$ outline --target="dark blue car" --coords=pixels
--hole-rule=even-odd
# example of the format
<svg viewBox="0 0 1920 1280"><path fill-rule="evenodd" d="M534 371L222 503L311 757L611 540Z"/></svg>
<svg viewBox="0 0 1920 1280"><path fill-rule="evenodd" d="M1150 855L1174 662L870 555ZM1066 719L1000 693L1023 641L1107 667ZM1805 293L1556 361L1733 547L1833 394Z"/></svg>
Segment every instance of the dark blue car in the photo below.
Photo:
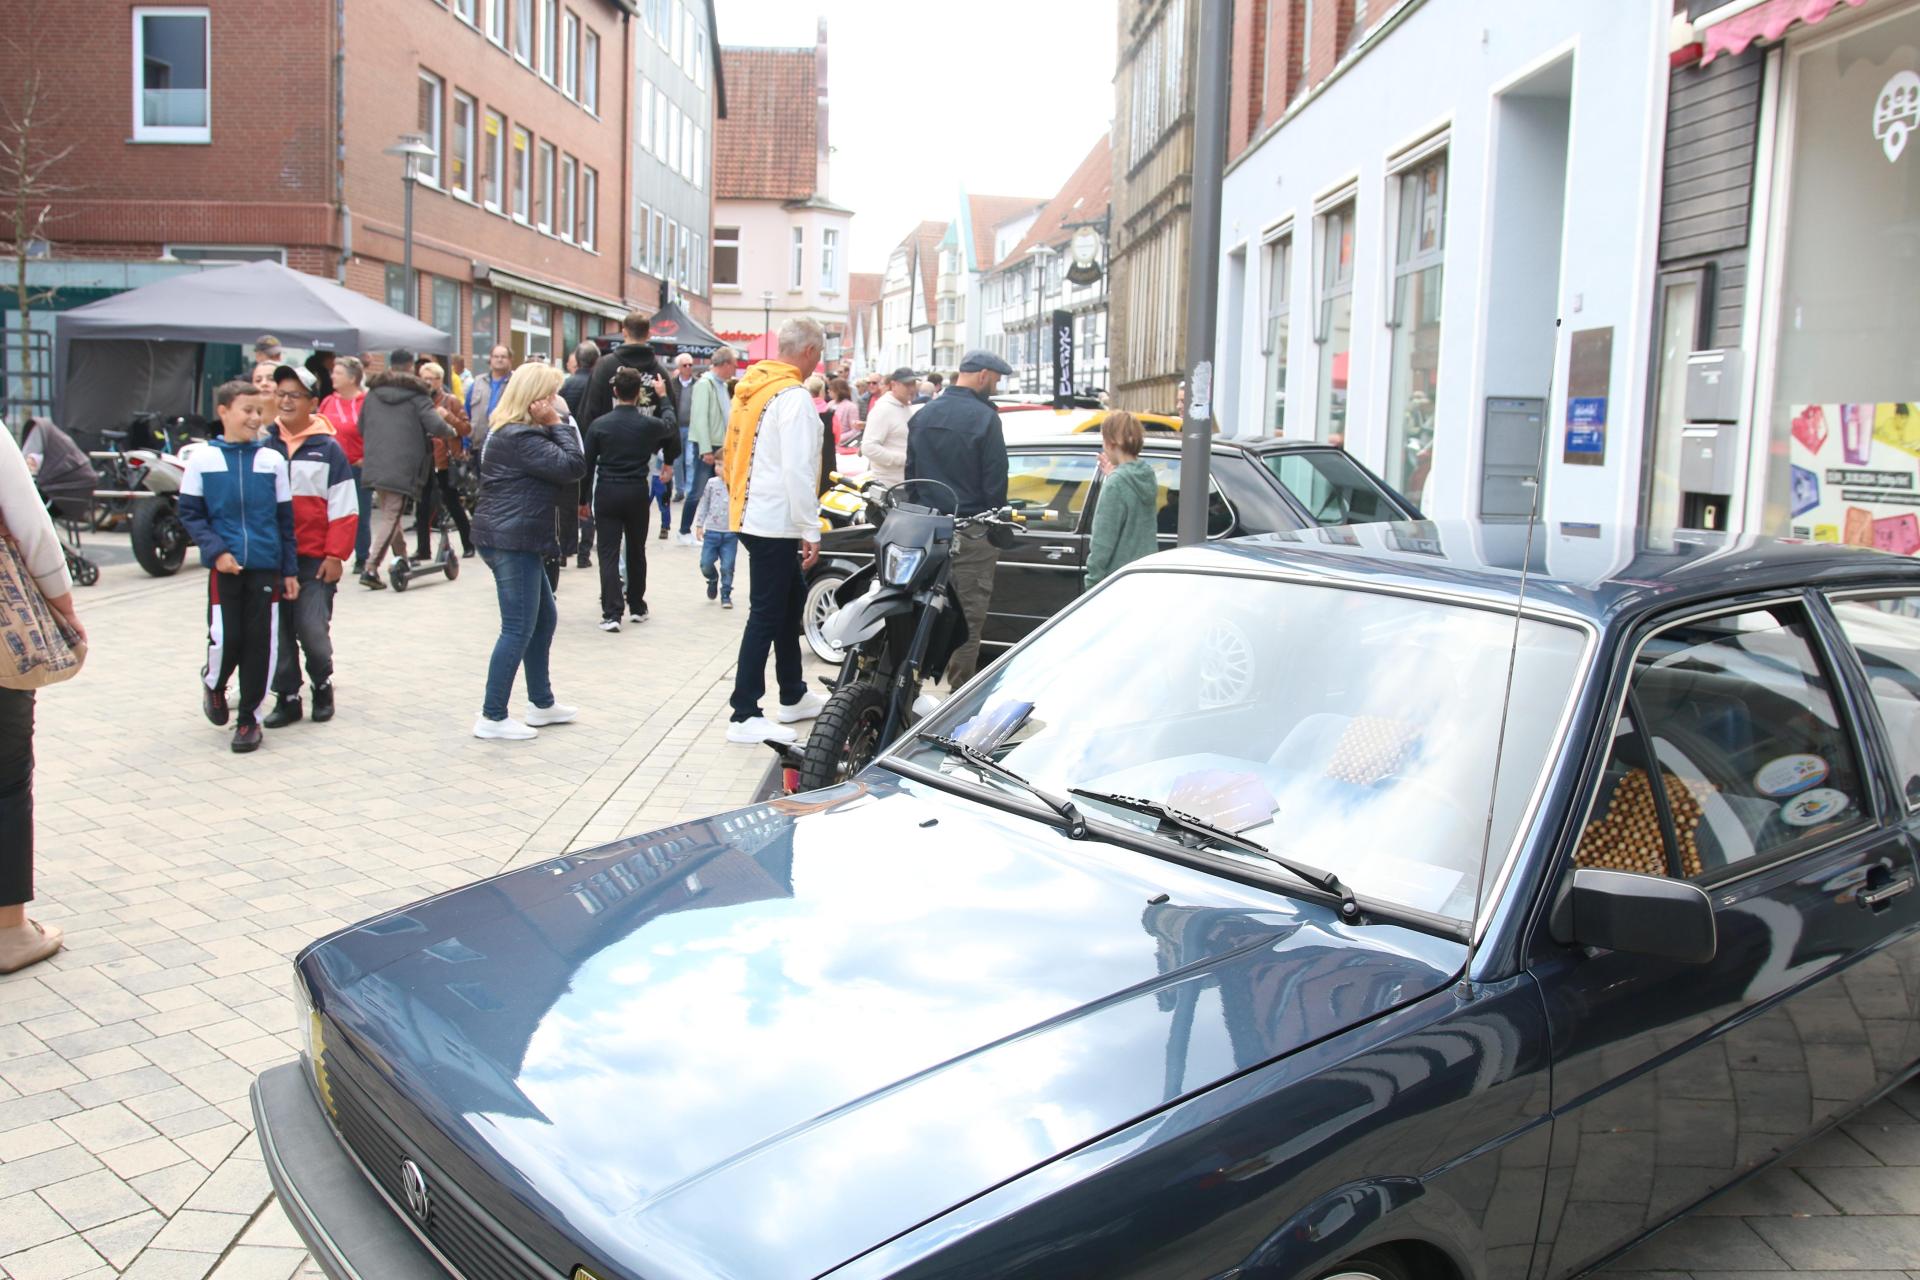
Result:
<svg viewBox="0 0 1920 1280"><path fill-rule="evenodd" d="M377 1280L791 1280L802 1277L1525 1280L1579 1275L1886 1092L1914 1071L1920 979L1920 563L1859 549L1756 541L1689 543L1581 527L1540 530L1523 575L1524 529L1387 524L1273 535L1142 560L1047 623L853 782L552 860L380 917L311 946L296 962L309 1052L257 1082L258 1136L285 1207L329 1275Z"/></svg>

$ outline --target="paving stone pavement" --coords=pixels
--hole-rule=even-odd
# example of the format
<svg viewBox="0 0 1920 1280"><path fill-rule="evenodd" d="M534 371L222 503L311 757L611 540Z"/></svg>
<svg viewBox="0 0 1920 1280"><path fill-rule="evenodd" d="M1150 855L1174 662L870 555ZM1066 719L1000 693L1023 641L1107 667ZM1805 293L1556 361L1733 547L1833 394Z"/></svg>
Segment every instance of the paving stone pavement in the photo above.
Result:
<svg viewBox="0 0 1920 1280"><path fill-rule="evenodd" d="M0 1269L13 1280L276 1280L319 1275L275 1203L251 1133L248 1087L256 1073L296 1052L288 960L311 939L362 918L508 868L746 802L771 756L722 740L743 606L728 612L705 600L694 548L649 542L651 621L612 636L599 631L597 571L565 571L552 667L557 696L582 708L580 723L546 730L534 743L485 743L470 737L498 618L490 572L474 558L455 582L425 578L403 595L344 585L336 607L338 717L270 732L260 752L237 757L199 711L196 677L204 642L204 574L196 568L159 581L133 567L124 539L103 535L86 543L104 575L79 597L93 645L82 677L40 695L36 735L37 917L65 927L70 948L48 963L0 979Z"/></svg>
<svg viewBox="0 0 1920 1280"><path fill-rule="evenodd" d="M347 587L335 611L340 716L271 733L258 754L235 757L197 709L204 580L196 570L162 582L139 573L119 539L97 539L87 549L106 567L100 585L80 593L94 648L82 678L41 695L37 736L38 916L68 928L70 949L46 965L0 979L0 1267L11 1280L276 1280L320 1276L274 1201L252 1137L247 1089L255 1073L295 1053L288 959L309 941L342 925L485 875L745 802L770 757L720 737L742 609L724 612L704 599L692 548L650 542L652 622L610 636L597 631L597 575L570 569L563 575L553 665L557 693L583 709L582 720L527 743L480 743L469 736L496 622L491 575L474 559L456 583L427 579L403 595ZM1841 1280L1920 1280L1920 1086L1911 1086L1778 1168L1663 1232L1608 1270L1605 1280L1750 1280L1792 1272Z"/></svg>

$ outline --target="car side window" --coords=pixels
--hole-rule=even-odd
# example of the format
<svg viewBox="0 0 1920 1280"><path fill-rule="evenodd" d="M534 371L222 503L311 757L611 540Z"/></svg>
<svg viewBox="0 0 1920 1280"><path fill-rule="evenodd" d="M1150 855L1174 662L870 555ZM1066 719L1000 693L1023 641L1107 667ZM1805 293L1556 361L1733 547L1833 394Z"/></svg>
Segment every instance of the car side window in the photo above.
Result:
<svg viewBox="0 0 1920 1280"><path fill-rule="evenodd" d="M1920 595L1831 601L1834 613L1867 672L1870 692L1879 711L1908 805L1920 805Z"/></svg>
<svg viewBox="0 0 1920 1280"><path fill-rule="evenodd" d="M1320 526L1400 520L1404 517L1389 498L1346 453L1331 448L1268 453L1262 460L1279 481L1300 503Z"/></svg>
<svg viewBox="0 0 1920 1280"><path fill-rule="evenodd" d="M1163 538L1171 539L1177 535L1180 494L1180 460L1174 457L1156 456L1145 459L1154 474L1157 486L1157 532ZM1208 537L1222 536L1232 530L1234 518L1216 479L1210 478L1208 520Z"/></svg>
<svg viewBox="0 0 1920 1280"><path fill-rule="evenodd" d="M1633 674L1626 734L1617 731L1609 766L1575 858L1579 865L1662 873L1712 879L1729 867L1811 849L1866 821L1861 774L1845 724L1841 721L1804 612L1796 605L1780 605L1683 622L1656 633L1641 647ZM1658 761L1658 795L1648 767Z"/></svg>
<svg viewBox="0 0 1920 1280"><path fill-rule="evenodd" d="M1009 454L1008 481L1008 502L1025 517L1028 529L1057 533L1076 529L1097 475L1097 454L1085 452L1046 453L1016 452Z"/></svg>

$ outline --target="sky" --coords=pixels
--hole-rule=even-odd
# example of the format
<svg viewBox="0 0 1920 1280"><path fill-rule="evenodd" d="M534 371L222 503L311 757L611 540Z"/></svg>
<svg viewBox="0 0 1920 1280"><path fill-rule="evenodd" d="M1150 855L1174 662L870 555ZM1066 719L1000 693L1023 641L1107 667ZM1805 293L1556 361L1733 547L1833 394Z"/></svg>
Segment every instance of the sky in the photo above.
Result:
<svg viewBox="0 0 1920 1280"><path fill-rule="evenodd" d="M967 0L958 4L908 0L715 0L721 45L813 47L819 17L828 20L830 141L833 147L829 196L852 210L850 267L859 271L882 271L891 249L923 219L952 220L960 193L1052 197L1111 123L1117 22L1113 0Z"/></svg>

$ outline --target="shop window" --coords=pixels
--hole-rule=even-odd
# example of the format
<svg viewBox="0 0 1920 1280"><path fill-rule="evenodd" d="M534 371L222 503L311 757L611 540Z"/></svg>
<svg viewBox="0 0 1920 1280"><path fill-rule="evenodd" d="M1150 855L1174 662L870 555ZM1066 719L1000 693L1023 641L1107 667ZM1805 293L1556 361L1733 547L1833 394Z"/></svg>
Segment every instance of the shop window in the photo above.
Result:
<svg viewBox="0 0 1920 1280"><path fill-rule="evenodd" d="M580 327L578 313L566 311L561 314L561 351L566 354L571 354L580 341Z"/></svg>
<svg viewBox="0 0 1920 1280"><path fill-rule="evenodd" d="M1848 26L1836 36L1811 31L1803 48L1791 52L1779 135L1790 140L1775 169L1777 198L1771 216L1777 229L1779 295L1771 301L1773 377L1764 435L1753 447L1769 450L1763 527L1766 532L1873 545L1900 554L1920 554L1920 519L1910 502L1920 480L1920 383L1910 316L1920 285L1920 253L1915 253L1915 229L1920 222L1920 87L1920 9Z"/></svg>
<svg viewBox="0 0 1920 1280"><path fill-rule="evenodd" d="M1265 315L1262 343L1265 367L1262 433L1279 439L1285 435L1288 348L1290 343L1290 308L1293 242L1290 233L1273 241L1266 246Z"/></svg>
<svg viewBox="0 0 1920 1280"><path fill-rule="evenodd" d="M389 263L384 266L384 288L386 305L395 310L408 314L414 313L408 304L408 296L407 283L403 267L399 264Z"/></svg>
<svg viewBox="0 0 1920 1280"><path fill-rule="evenodd" d="M739 252L739 227L716 226L714 230L712 279L715 287L737 288L739 284L738 274Z"/></svg>
<svg viewBox="0 0 1920 1280"><path fill-rule="evenodd" d="M419 180L433 186L439 186L441 181L443 94L443 81L437 76L423 70L419 75L417 123L419 135L433 154L419 156L417 172Z"/></svg>
<svg viewBox="0 0 1920 1280"><path fill-rule="evenodd" d="M1354 250L1354 205L1351 200L1319 217L1320 265L1318 276L1318 315L1314 340L1320 346L1316 438L1345 446L1352 338Z"/></svg>
<svg viewBox="0 0 1920 1280"><path fill-rule="evenodd" d="M552 341L551 312L545 304L516 297L512 302L510 314L511 335L509 343L516 365L530 359L550 360L552 356Z"/></svg>
<svg viewBox="0 0 1920 1280"><path fill-rule="evenodd" d="M455 281L438 277L431 277L431 321L434 326L449 334L452 340L449 350L458 350L460 285Z"/></svg>
<svg viewBox="0 0 1920 1280"><path fill-rule="evenodd" d="M1834 601L1835 614L1867 673L1870 691L1880 715L1908 806L1920 806L1920 596L1898 596L1871 600Z"/></svg>
<svg viewBox="0 0 1920 1280"><path fill-rule="evenodd" d="M1434 417L1441 330L1442 280L1445 230L1446 154L1442 152L1398 176L1399 204L1391 313L1392 337L1386 479L1418 505L1425 505L1434 449Z"/></svg>
<svg viewBox="0 0 1920 1280"><path fill-rule="evenodd" d="M196 143L210 141L210 22L207 8L158 7L133 10L134 141Z"/></svg>
<svg viewBox="0 0 1920 1280"><path fill-rule="evenodd" d="M470 334L472 355L471 366L478 377L487 369L491 350L498 342L495 293L489 289L475 287L472 293Z"/></svg>

